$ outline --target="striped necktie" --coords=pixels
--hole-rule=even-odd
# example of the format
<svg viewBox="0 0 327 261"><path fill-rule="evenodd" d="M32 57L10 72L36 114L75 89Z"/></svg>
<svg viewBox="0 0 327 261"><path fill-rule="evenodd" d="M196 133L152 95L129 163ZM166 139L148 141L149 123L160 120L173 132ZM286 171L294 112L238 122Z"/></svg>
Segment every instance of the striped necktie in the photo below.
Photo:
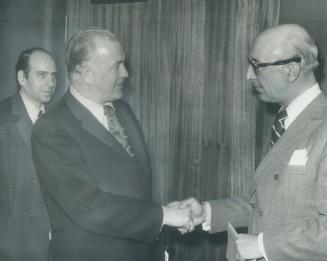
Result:
<svg viewBox="0 0 327 261"><path fill-rule="evenodd" d="M277 141L282 135L285 131L285 126L284 124L287 117L287 109L283 107L281 107L276 115L274 122L272 126L271 137L271 146L274 146Z"/></svg>
<svg viewBox="0 0 327 261"><path fill-rule="evenodd" d="M135 155L130 145L128 137L125 130L121 125L117 117L114 109L113 106L109 105L104 105L104 114L107 118L108 122L108 129L109 131L118 142L127 152L131 157L134 157Z"/></svg>

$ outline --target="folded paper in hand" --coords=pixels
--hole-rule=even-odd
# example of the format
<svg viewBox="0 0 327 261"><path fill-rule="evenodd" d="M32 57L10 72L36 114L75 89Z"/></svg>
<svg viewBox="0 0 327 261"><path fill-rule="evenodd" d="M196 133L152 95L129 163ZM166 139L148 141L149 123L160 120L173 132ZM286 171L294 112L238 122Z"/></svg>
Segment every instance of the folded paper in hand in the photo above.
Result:
<svg viewBox="0 0 327 261"><path fill-rule="evenodd" d="M237 254L237 250L236 241L238 239L239 235L234 228L231 223L228 223L227 234L228 232L228 240L227 251L226 256L227 260L232 261L238 261L237 257L236 259ZM256 261L256 259L250 259L247 261Z"/></svg>
<svg viewBox="0 0 327 261"><path fill-rule="evenodd" d="M232 223L228 223L227 233L228 235L228 241L226 257L229 261L237 261L236 256L237 254L236 241L238 237L238 234L234 228L231 224Z"/></svg>

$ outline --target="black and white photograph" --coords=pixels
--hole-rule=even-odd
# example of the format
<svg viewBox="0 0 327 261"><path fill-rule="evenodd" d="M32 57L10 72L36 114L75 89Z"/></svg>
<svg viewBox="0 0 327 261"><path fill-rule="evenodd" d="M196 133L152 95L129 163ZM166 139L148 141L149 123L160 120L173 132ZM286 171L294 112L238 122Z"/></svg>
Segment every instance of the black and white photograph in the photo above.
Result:
<svg viewBox="0 0 327 261"><path fill-rule="evenodd" d="M326 65L327 45L327 0L0 0L0 158L0 261L327 261L327 70Z"/></svg>

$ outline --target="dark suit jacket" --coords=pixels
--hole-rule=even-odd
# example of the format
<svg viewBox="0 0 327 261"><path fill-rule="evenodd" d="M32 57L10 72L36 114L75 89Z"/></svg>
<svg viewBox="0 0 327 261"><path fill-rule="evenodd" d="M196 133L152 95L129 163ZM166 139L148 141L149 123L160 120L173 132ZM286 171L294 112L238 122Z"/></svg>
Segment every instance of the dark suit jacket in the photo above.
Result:
<svg viewBox="0 0 327 261"><path fill-rule="evenodd" d="M46 260L49 241L48 235L50 227L48 217L43 199L40 191L38 179L33 163L31 149L30 139L32 128L32 123L28 115L20 95L18 93L0 103L0 260L42 261Z"/></svg>
<svg viewBox="0 0 327 261"><path fill-rule="evenodd" d="M46 201L51 222L52 234L52 240L50 250L50 260L61 261L104 261L124 261L153 260L151 253L151 245L157 238L161 229L163 215L161 206L151 203L151 180L149 162L143 139L137 122L129 107L125 103L119 101L114 104L118 118L127 131L132 146L136 154L135 158L130 157L122 147L115 139L68 91L63 98L46 114L35 125L32 136L33 156L41 183L42 192Z"/></svg>
<svg viewBox="0 0 327 261"><path fill-rule="evenodd" d="M289 127L278 141L262 160L255 172L249 197L243 198L232 198L221 200L211 201L212 209L212 231L226 230L227 222L231 222L236 226L249 226L249 233L256 234L263 232L263 239L266 252L270 261L278 261L282 260L293 261L327 261L327 250L326 246L327 238L327 149L327 101L325 96L321 94L311 102Z"/></svg>

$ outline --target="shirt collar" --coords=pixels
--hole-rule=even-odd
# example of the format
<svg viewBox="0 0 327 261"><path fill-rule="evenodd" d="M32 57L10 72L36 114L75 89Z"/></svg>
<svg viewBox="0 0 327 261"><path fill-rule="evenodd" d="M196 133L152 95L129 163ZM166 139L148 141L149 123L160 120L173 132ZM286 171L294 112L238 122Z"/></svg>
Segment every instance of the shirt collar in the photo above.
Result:
<svg viewBox="0 0 327 261"><path fill-rule="evenodd" d="M106 119L104 116L104 110L103 105L97 103L89 99L81 94L74 86L70 86L70 91L74 98L80 102L99 122L105 126L106 126ZM112 103L110 102L109 102L105 104L107 105L111 105L113 107Z"/></svg>
<svg viewBox="0 0 327 261"><path fill-rule="evenodd" d="M41 110L44 114L45 111L45 107L43 103L41 106L42 107L37 107L33 101L32 102L30 97L28 97L21 89L20 93L21 97L27 111L28 115L32 122L34 124L38 118L39 113Z"/></svg>
<svg viewBox="0 0 327 261"><path fill-rule="evenodd" d="M311 87L302 93L296 98L291 102L287 108L287 115L288 115L285 121L285 128L287 129L294 121L303 110L321 93L320 87L319 86L317 82L316 84Z"/></svg>

